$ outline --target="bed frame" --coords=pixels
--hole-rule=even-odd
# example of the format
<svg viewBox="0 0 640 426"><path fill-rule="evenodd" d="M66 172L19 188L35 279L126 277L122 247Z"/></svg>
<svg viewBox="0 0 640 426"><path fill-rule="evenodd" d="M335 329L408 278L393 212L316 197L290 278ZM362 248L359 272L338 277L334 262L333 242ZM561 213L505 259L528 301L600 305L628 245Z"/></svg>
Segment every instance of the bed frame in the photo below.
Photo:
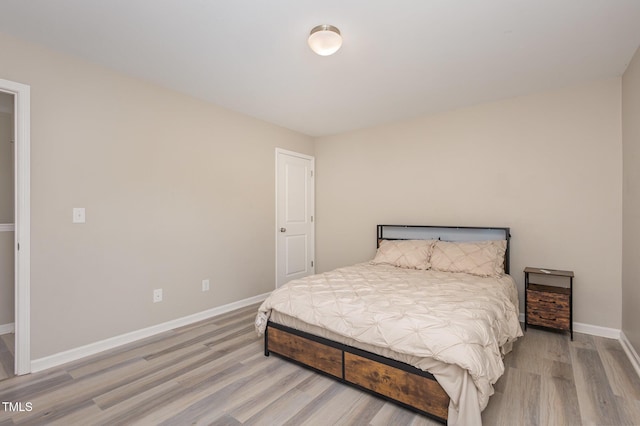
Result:
<svg viewBox="0 0 640 426"><path fill-rule="evenodd" d="M448 416L449 397L432 374L410 365L273 322L268 322L265 334L264 352L266 357L272 353L335 379L393 402L397 404L446 424ZM505 257L505 272L509 274L510 228L432 226L394 225L377 225L377 245L384 239L396 240L403 239L438 239L446 241L464 241L507 240L507 247Z"/></svg>

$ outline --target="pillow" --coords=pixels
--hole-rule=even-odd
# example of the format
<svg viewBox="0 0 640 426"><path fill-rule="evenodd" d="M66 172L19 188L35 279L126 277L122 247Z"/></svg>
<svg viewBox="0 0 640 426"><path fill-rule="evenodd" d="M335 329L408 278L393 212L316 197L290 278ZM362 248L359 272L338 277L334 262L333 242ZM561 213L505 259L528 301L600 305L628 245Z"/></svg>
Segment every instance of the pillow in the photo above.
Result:
<svg viewBox="0 0 640 426"><path fill-rule="evenodd" d="M387 264L403 268L427 270L430 266L429 260L436 240L382 240L379 245L375 258L370 262L373 264Z"/></svg>
<svg viewBox="0 0 640 426"><path fill-rule="evenodd" d="M461 272L486 277L490 276L499 277L504 274L504 258L506 250L506 240L497 240L493 241L461 242L456 242L436 241L430 261L432 269L445 272Z"/></svg>

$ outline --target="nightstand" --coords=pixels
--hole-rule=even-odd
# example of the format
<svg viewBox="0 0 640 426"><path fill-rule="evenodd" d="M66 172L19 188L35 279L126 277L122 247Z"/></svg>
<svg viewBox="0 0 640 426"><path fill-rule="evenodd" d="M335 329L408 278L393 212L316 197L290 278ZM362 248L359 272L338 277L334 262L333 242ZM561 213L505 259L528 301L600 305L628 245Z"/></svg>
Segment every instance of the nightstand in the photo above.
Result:
<svg viewBox="0 0 640 426"><path fill-rule="evenodd" d="M574 275L573 271L568 271L540 268L526 267L524 271L525 275L525 331L528 325L534 325L562 331L569 331L573 341L572 295L573 279Z"/></svg>

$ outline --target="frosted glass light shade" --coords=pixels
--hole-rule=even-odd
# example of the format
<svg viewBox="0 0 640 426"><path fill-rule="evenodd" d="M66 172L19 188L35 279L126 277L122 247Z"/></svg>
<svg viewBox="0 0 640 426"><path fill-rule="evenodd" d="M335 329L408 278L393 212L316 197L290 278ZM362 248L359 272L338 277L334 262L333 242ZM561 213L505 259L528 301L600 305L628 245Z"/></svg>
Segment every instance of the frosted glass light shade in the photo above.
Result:
<svg viewBox="0 0 640 426"><path fill-rule="evenodd" d="M339 50L342 44L342 38L340 32L336 27L329 25L318 25L311 30L310 35L308 39L308 43L311 49L317 54L323 56L329 56Z"/></svg>

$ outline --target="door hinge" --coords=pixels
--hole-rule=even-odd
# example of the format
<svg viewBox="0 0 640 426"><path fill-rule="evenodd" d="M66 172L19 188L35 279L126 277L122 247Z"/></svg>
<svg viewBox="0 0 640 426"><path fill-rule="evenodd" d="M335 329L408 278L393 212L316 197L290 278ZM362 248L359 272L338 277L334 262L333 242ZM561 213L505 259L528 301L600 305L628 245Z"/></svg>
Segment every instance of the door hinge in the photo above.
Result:
<svg viewBox="0 0 640 426"><path fill-rule="evenodd" d="M310 172L310 176L313 177L314 175L314 173L312 169Z"/></svg>
<svg viewBox="0 0 640 426"><path fill-rule="evenodd" d="M311 267L315 266L314 265L314 261L311 261Z"/></svg>
<svg viewBox="0 0 640 426"><path fill-rule="evenodd" d="M18 252L20 249L20 245L21 244L17 243L17 248Z"/></svg>
<svg viewBox="0 0 640 426"><path fill-rule="evenodd" d="M311 216L311 222L315 221L314 220L314 216Z"/></svg>

